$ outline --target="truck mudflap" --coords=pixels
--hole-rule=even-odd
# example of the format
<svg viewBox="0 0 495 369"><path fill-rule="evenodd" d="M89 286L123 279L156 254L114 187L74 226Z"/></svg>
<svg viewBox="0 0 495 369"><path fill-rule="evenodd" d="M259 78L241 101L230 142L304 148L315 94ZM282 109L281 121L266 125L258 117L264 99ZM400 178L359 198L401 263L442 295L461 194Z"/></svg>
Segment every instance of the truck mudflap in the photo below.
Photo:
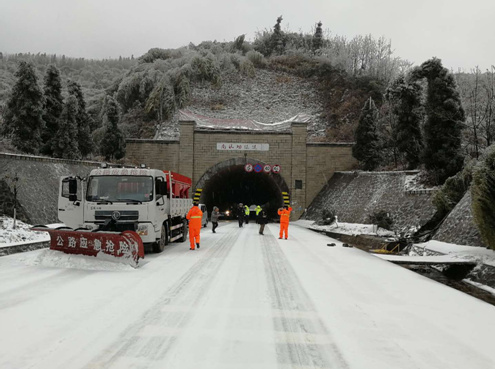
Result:
<svg viewBox="0 0 495 369"><path fill-rule="evenodd" d="M44 231L50 233L50 249L60 251L69 254L76 254L99 257L118 262L128 264L136 268L138 265L139 258L144 258L144 245L139 235L133 231L125 231L121 233L115 232L95 232L83 229L78 229L74 230L68 227L60 227L55 229L44 226L35 226L30 229L36 231Z"/></svg>

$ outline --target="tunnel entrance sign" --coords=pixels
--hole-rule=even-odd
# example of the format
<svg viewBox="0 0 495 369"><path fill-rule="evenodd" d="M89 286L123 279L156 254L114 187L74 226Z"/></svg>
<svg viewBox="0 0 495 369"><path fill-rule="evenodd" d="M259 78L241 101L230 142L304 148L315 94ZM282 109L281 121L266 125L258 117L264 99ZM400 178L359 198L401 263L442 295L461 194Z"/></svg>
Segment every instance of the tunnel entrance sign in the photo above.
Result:
<svg viewBox="0 0 495 369"><path fill-rule="evenodd" d="M273 173L279 173L281 169L280 165L273 165L272 170Z"/></svg>
<svg viewBox="0 0 495 369"><path fill-rule="evenodd" d="M263 170L263 166L260 164L256 164L254 167L254 171L257 173L259 173Z"/></svg>
<svg viewBox="0 0 495 369"><path fill-rule="evenodd" d="M246 164L244 168L246 172L252 172L253 170L253 165L251 164Z"/></svg>
<svg viewBox="0 0 495 369"><path fill-rule="evenodd" d="M272 169L271 165L266 164L263 168L264 172L266 173L270 173Z"/></svg>

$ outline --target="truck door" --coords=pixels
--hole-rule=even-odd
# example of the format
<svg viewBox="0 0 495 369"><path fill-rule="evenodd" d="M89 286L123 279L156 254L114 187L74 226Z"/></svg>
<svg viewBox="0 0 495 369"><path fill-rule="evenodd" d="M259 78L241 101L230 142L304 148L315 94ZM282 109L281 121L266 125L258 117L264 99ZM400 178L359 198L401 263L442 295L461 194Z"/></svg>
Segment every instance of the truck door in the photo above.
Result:
<svg viewBox="0 0 495 369"><path fill-rule="evenodd" d="M59 220L69 227L74 228L79 228L84 226L84 215L83 196L82 185L78 187L78 179L75 177L61 177L59 184L58 214Z"/></svg>

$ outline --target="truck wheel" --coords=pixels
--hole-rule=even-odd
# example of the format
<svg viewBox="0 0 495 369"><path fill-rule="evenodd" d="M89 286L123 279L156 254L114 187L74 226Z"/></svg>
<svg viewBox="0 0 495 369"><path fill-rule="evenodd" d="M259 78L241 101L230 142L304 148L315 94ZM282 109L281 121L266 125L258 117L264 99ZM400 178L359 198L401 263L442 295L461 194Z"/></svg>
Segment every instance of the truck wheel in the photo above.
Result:
<svg viewBox="0 0 495 369"><path fill-rule="evenodd" d="M181 237L180 242L185 242L187 241L188 233L188 225L186 220L183 221L182 234L182 239Z"/></svg>
<svg viewBox="0 0 495 369"><path fill-rule="evenodd" d="M166 245L168 245L169 242L169 238L168 231L165 223L162 224L161 232L161 236L159 241L154 244L154 252L156 253L160 253L164 250Z"/></svg>

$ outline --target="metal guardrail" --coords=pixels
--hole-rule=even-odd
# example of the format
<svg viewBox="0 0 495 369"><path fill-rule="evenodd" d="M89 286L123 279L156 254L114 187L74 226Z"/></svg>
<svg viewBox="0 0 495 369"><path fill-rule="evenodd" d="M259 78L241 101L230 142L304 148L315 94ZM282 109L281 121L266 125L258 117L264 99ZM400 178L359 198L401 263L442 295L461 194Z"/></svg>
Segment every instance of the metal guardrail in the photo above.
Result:
<svg viewBox="0 0 495 369"><path fill-rule="evenodd" d="M8 246L0 247L0 257L3 256L24 252L31 251L44 248L48 248L50 245L50 241L48 240L46 241L42 241L34 242L32 241L24 243Z"/></svg>

